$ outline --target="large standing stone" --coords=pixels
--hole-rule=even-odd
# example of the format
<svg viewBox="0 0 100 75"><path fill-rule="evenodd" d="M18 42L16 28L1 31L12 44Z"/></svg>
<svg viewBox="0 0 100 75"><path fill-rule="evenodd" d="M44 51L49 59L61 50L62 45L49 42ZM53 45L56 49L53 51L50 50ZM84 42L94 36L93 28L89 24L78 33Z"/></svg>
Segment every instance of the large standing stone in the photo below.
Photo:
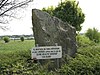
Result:
<svg viewBox="0 0 100 75"><path fill-rule="evenodd" d="M76 31L74 27L73 27L67 23L66 23L55 17L51 16L47 13L40 10L34 9L32 11L32 19L33 29L35 41L35 44L39 44L39 46L54 46L56 42L57 43L58 43L59 46L62 46L63 50L63 57L66 55L72 56L72 58L75 54L77 50L76 43L76 38L75 40L76 35Z"/></svg>

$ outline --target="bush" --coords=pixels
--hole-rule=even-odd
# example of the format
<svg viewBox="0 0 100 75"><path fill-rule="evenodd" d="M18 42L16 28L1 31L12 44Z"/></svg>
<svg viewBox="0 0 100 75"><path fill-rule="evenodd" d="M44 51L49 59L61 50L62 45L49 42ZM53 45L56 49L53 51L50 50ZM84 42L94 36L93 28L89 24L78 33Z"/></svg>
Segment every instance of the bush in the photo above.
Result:
<svg viewBox="0 0 100 75"><path fill-rule="evenodd" d="M5 37L2 39L6 42L4 43L8 43L10 41L9 37Z"/></svg>
<svg viewBox="0 0 100 75"><path fill-rule="evenodd" d="M64 64L60 70L60 71L62 74L63 75L100 75L100 47L92 46L91 47L87 47L81 48L78 49L77 56L76 57L71 59L71 60L68 64Z"/></svg>
<svg viewBox="0 0 100 75"><path fill-rule="evenodd" d="M76 38L78 47L84 47L96 45L96 43L92 41L87 37L83 35L77 35Z"/></svg>
<svg viewBox="0 0 100 75"><path fill-rule="evenodd" d="M23 43L24 40L24 37L22 37L24 36L20 37L20 39Z"/></svg>
<svg viewBox="0 0 100 75"><path fill-rule="evenodd" d="M90 40L96 42L94 43L99 43L100 39L99 40L100 36L98 30L95 28L91 29L89 28L85 34L85 36L89 38Z"/></svg>

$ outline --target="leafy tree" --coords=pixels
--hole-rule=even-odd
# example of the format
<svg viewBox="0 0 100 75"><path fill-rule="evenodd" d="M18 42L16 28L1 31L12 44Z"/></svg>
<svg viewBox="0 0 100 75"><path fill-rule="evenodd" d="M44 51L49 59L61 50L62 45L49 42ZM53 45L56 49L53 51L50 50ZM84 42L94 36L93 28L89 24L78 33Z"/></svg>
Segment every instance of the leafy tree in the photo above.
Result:
<svg viewBox="0 0 100 75"><path fill-rule="evenodd" d="M89 39L97 43L100 41L100 38L99 40L100 36L98 30L95 28L91 29L89 28L85 34Z"/></svg>
<svg viewBox="0 0 100 75"><path fill-rule="evenodd" d="M81 8L79 7L79 3L74 0L75 1L71 0L65 0L63 3L62 0L61 1L61 3L59 3L59 4L53 11L51 6L51 9L50 7L44 10L44 9L43 7L43 11L45 11L49 13L54 16L55 16L61 19L62 21L67 22L76 28L77 31L80 31L82 26L80 25L83 23L85 19L84 19L85 17L84 13L83 13ZM53 14L51 14L52 11Z"/></svg>
<svg viewBox="0 0 100 75"><path fill-rule="evenodd" d="M24 37L22 37L24 36L20 37L20 39L23 43L24 40Z"/></svg>
<svg viewBox="0 0 100 75"><path fill-rule="evenodd" d="M15 12L16 14L15 10L19 8L23 8L28 5L28 3L32 1L33 0L0 0L0 23L4 24L8 22L8 19L12 17L13 18L15 18ZM0 25L1 30L2 29L7 29L5 28L7 27L3 26Z"/></svg>
<svg viewBox="0 0 100 75"><path fill-rule="evenodd" d="M7 37L5 37L2 39L6 42L4 43L8 43L10 41L9 37L5 36Z"/></svg>
<svg viewBox="0 0 100 75"><path fill-rule="evenodd" d="M48 9L44 8L41 10L45 11L51 15L53 15L54 7L52 6L51 6L47 8Z"/></svg>

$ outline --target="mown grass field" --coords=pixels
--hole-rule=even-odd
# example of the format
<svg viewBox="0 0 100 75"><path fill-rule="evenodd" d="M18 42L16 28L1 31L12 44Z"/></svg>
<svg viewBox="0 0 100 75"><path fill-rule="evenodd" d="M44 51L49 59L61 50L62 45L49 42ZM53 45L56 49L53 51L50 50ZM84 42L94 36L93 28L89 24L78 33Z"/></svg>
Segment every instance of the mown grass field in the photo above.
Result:
<svg viewBox="0 0 100 75"><path fill-rule="evenodd" d="M41 65L35 64L31 61L27 59L31 59L31 54L30 49L35 46L34 45L35 41L33 40L26 40L23 42L19 41L21 40L17 40L15 41L11 41L8 43L4 43L4 41L0 41L0 75L100 75L100 44L92 44L88 43L90 44L85 43L85 46L83 43L81 47L78 47L78 50L75 58L67 58L70 60L64 60L68 63L67 64L63 64L61 68L62 69L55 70L57 71L52 71L48 72L47 69L42 67Z"/></svg>
<svg viewBox="0 0 100 75"><path fill-rule="evenodd" d="M29 49L34 46L34 42L36 41L33 40L26 40L23 42L22 42L19 40L14 40L16 41L12 40L8 43L4 43L3 39L1 42L0 40L0 51L5 51L3 50L10 51L14 51L25 50Z"/></svg>
<svg viewBox="0 0 100 75"><path fill-rule="evenodd" d="M22 59L26 57L26 56L30 56L30 49L33 47L34 47L34 42L36 41L32 40L26 40L23 42L22 42L19 40L12 41L14 40L10 41L9 43L4 43L4 41L0 41L0 64L3 63L8 62L6 63L11 63L18 60L18 59ZM30 58L31 58L32 57L30 57Z"/></svg>

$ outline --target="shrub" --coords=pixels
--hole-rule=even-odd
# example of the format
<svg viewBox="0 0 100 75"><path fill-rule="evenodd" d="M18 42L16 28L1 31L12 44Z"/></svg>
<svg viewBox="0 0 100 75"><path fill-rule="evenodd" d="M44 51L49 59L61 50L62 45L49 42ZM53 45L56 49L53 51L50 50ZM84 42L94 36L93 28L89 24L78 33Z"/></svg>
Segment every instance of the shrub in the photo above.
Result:
<svg viewBox="0 0 100 75"><path fill-rule="evenodd" d="M71 59L71 60L68 64L64 64L60 70L60 71L62 74L60 75L100 75L100 45L99 47L95 46L90 46L92 47L88 46L90 47L79 48L77 54L77 56L76 57Z"/></svg>
<svg viewBox="0 0 100 75"><path fill-rule="evenodd" d="M4 43L8 43L10 41L9 37L5 37L2 39L6 42Z"/></svg>
<svg viewBox="0 0 100 75"><path fill-rule="evenodd" d="M22 37L24 36L20 37L20 39L23 43L24 40L24 37Z"/></svg>
<svg viewBox="0 0 100 75"><path fill-rule="evenodd" d="M89 28L85 34L85 36L87 36L90 40L96 42L94 43L98 43L100 40L99 41L100 36L98 30L95 28L91 29Z"/></svg>
<svg viewBox="0 0 100 75"><path fill-rule="evenodd" d="M96 45L94 44L96 43L92 41L87 37L83 35L78 35L76 36L77 44L79 47L84 47Z"/></svg>

